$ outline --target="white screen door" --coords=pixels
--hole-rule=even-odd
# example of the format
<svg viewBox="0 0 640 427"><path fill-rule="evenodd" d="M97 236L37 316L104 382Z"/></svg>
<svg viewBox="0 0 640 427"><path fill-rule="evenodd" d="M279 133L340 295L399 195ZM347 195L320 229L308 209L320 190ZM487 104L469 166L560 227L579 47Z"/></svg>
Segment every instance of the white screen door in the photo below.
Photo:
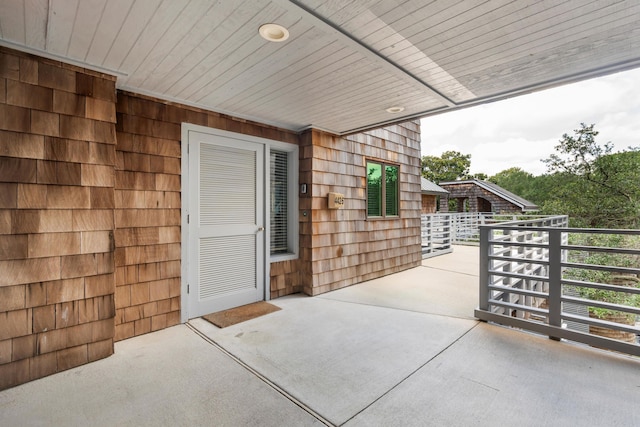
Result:
<svg viewBox="0 0 640 427"><path fill-rule="evenodd" d="M189 297L189 318L259 301L264 299L264 270L265 266L264 245L264 145L244 140L198 132L189 132Z"/></svg>

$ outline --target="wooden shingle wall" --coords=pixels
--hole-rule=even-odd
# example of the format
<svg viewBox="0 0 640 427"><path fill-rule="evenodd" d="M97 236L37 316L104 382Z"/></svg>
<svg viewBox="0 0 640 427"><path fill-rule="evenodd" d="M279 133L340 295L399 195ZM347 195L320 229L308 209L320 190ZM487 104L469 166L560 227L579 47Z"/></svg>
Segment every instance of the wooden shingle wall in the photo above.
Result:
<svg viewBox="0 0 640 427"><path fill-rule="evenodd" d="M436 213L437 209L437 196L433 195L422 194L422 208L421 212L424 214L429 214Z"/></svg>
<svg viewBox="0 0 640 427"><path fill-rule="evenodd" d="M118 92L117 113L117 130L115 211L116 241L115 261L116 267L116 341L175 325L180 322L181 222L181 162L181 126L183 122L297 144L298 136L294 133L233 118L213 112L165 102L132 93ZM274 297L300 291L298 283L300 272L296 260L271 264L271 293Z"/></svg>
<svg viewBox="0 0 640 427"><path fill-rule="evenodd" d="M440 211L447 212L449 208L448 203L448 199L458 199L458 211L462 212L463 201L468 198L468 208L470 212L487 211L487 210L478 208L488 204L484 201L491 203L491 211L498 213L522 213L522 209L518 206L475 184L471 183L449 185L443 184L443 188L446 188L449 192L448 196L441 197L440 202Z"/></svg>
<svg viewBox="0 0 640 427"><path fill-rule="evenodd" d="M419 123L413 122L342 138L314 130L299 134L277 128L116 90L113 77L0 47L0 390L113 354L113 342L177 324L180 318L181 124L185 122L300 145L299 183L307 184L307 193L300 195L300 257L296 260L270 263L270 293L272 298L302 291L314 295L420 265L420 174ZM366 219L366 159L400 164L400 218L373 220ZM327 210L327 192L341 192L347 197L344 210Z"/></svg>
<svg viewBox="0 0 640 427"><path fill-rule="evenodd" d="M181 219L180 178L180 124L163 119L164 107L154 102L138 98L119 92L117 105L116 198L115 220L116 228L116 341L160 329L179 323L180 297L180 223Z"/></svg>
<svg viewBox="0 0 640 427"><path fill-rule="evenodd" d="M114 236L115 90L115 78L0 47L0 389L38 378L108 356L113 353L114 321Z"/></svg>
<svg viewBox="0 0 640 427"><path fill-rule="evenodd" d="M295 293L303 292L306 288L310 288L312 275L311 266L311 251L312 235L311 220L312 198L312 185L313 175L312 166L313 156L311 132L307 132L299 136L299 184L307 184L307 193L299 195L299 259L270 263L270 295L272 299Z"/></svg>
<svg viewBox="0 0 640 427"><path fill-rule="evenodd" d="M306 294L315 295L400 271L419 265L421 261L420 234L421 191L420 182L420 146L419 123L414 121L345 137L340 137L315 130L311 131L313 144L304 148L312 157L313 178L311 208L311 255L312 280L303 287ZM368 219L366 215L366 160L376 160L400 165L400 214L398 218L378 219ZM343 209L328 210L327 196L329 192L343 193L345 200Z"/></svg>

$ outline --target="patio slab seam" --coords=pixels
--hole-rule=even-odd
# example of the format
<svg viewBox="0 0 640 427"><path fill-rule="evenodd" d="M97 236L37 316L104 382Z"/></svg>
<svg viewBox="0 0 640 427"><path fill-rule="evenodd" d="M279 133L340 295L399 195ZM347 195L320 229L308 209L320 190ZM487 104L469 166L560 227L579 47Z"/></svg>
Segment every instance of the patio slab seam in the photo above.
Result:
<svg viewBox="0 0 640 427"><path fill-rule="evenodd" d="M471 327L448 345L442 349L417 368L403 378L385 392L372 401L365 407L354 414L340 425L345 425L368 409L389 394L424 368L458 342L477 327L482 322L478 322Z"/></svg>
<svg viewBox="0 0 640 427"><path fill-rule="evenodd" d="M311 408L290 394L284 389L275 383L245 362L227 350L204 333L200 331L188 321L185 325L192 331L210 345L218 350L257 378L278 393L323 424L327 426L336 426Z"/></svg>
<svg viewBox="0 0 640 427"><path fill-rule="evenodd" d="M313 298L317 298L342 303L364 306L380 308L398 311L402 311L412 313L429 315L441 317L451 318L463 320L472 320L479 323L482 321L472 316L466 317L460 316L427 311L414 310L405 308L396 307L392 307L370 303L366 303L339 299L327 297L322 297L324 296L320 295Z"/></svg>
<svg viewBox="0 0 640 427"><path fill-rule="evenodd" d="M478 278L478 274L467 273L459 271L455 271L450 269L422 265L418 267L436 270L447 272L447 273L458 274L474 277Z"/></svg>
<svg viewBox="0 0 640 427"><path fill-rule="evenodd" d="M354 418L361 414L421 370L464 337L481 323L476 319L419 311L403 308L383 306L372 304L340 300L318 296L317 300L324 300L344 306L344 303L386 311L410 313L416 315L423 316L454 319L463 321L474 320L465 330L461 331L445 346L436 353L392 384L387 385L378 395L374 396L363 406L354 411L345 418L339 421L335 420L331 421L298 398L293 394L288 392L286 387L280 385L271 378L268 373L262 373L258 368L254 368L250 363L245 361L231 349L227 349L224 343L216 341L216 337L198 329L198 325L187 324L190 328L211 345L219 350L273 389L322 423L329 426L339 426L344 425Z"/></svg>

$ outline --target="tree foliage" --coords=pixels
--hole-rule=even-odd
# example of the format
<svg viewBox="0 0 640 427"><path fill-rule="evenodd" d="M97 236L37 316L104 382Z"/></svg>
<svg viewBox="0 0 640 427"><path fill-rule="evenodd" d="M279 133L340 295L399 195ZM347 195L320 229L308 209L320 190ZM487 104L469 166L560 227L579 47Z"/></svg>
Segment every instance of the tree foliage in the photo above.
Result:
<svg viewBox="0 0 640 427"><path fill-rule="evenodd" d="M433 182L438 183L448 181L453 181L459 179L468 179L470 176L469 171L471 159L471 154L465 154L455 151L445 151L440 157L434 156L422 156L422 176Z"/></svg>
<svg viewBox="0 0 640 427"><path fill-rule="evenodd" d="M489 178L490 181L522 197L527 198L524 194L529 193L535 177L530 173L518 167L513 167L508 169L504 170Z"/></svg>
<svg viewBox="0 0 640 427"><path fill-rule="evenodd" d="M547 164L548 170L557 181L553 191L544 203L543 210L547 213L565 213L570 215L574 226L617 228L637 228L640 224L640 151L632 149L612 154L613 146L610 142L600 145L594 140L598 133L593 126L582 123L573 136L565 134L555 148L556 152L543 161Z"/></svg>
<svg viewBox="0 0 640 427"><path fill-rule="evenodd" d="M476 173L468 177L470 178L474 178L480 180L486 180L488 179L488 175L484 173Z"/></svg>
<svg viewBox="0 0 640 427"><path fill-rule="evenodd" d="M565 133L559 143L554 147L558 154L551 154L548 159L541 160L546 163L549 172L564 172L576 175L582 175L588 178L593 172L593 166L595 161L604 155L611 153L613 146L610 141L601 146L596 143L595 137L600 133L594 130L594 124L588 125L581 123L580 129L575 130L575 137Z"/></svg>
<svg viewBox="0 0 640 427"><path fill-rule="evenodd" d="M549 195L556 190L557 184L553 175L545 175L536 176L518 167L513 167L502 171L490 177L488 180L525 199L534 203L540 207L549 199Z"/></svg>
<svg viewBox="0 0 640 427"><path fill-rule="evenodd" d="M563 134L555 148L555 152L542 161L547 165L547 173L536 176L517 167L509 168L488 178L492 182L540 206L542 214L569 214L571 226L601 228L640 228L640 146L613 153L613 144L609 142L600 145L596 140L598 134L593 125L580 124L580 128L575 130L573 135ZM422 157L423 177L438 183L444 181L475 178L486 179L486 174L469 175L471 156L455 151L446 151L441 157L427 156Z"/></svg>

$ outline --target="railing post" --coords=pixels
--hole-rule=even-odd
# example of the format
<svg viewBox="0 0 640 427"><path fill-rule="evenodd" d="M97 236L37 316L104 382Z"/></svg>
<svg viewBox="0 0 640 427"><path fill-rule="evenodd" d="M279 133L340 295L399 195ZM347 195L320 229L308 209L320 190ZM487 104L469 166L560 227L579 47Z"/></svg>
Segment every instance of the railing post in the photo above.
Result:
<svg viewBox="0 0 640 427"><path fill-rule="evenodd" d="M549 244L549 299L548 303L549 315L549 325L560 327L562 326L562 319L561 315L562 305L561 299L562 295L562 286L561 282L562 278L562 251L561 247L562 241L562 230L554 228L548 228ZM549 336L552 339L559 340L558 337Z"/></svg>
<svg viewBox="0 0 640 427"><path fill-rule="evenodd" d="M513 262L509 264L515 267L510 269L513 271L517 271L522 274L526 274L526 270L519 270L519 264L524 263L524 256L525 250L524 246L517 246L517 252L516 257L522 261L515 263ZM524 289L526 281L523 279L512 279L512 288L520 289ZM518 304L527 306L526 300L522 295L516 294L516 300ZM519 243L524 243L525 237L519 230L515 241ZM520 310L519 312L516 312L516 316L520 318L525 318L527 314L525 311ZM514 256L513 251L510 256Z"/></svg>
<svg viewBox="0 0 640 427"><path fill-rule="evenodd" d="M458 239L457 232L458 227L457 216L454 214L452 214L451 218L453 219L451 220L452 226L452 242L453 244L457 243Z"/></svg>
<svg viewBox="0 0 640 427"><path fill-rule="evenodd" d="M480 240L479 263L479 309L485 311L489 310L489 277L489 262L490 264L489 256L491 248L489 243L490 229L489 227L481 227L479 231Z"/></svg>
<svg viewBox="0 0 640 427"><path fill-rule="evenodd" d="M508 244L508 249L502 253L506 257L510 257L514 255L512 251L517 250L511 244L513 241L512 233L513 235L513 230L509 229L505 230L503 228L502 233L509 238L505 240L505 243ZM507 288L513 287L513 284L516 279L504 276L502 280L502 284ZM512 303L512 294L505 290L504 290L501 298L503 302L508 303ZM501 269L502 272L508 273L512 271L513 262L509 260ZM511 309L506 307L503 309L505 315L511 316Z"/></svg>

